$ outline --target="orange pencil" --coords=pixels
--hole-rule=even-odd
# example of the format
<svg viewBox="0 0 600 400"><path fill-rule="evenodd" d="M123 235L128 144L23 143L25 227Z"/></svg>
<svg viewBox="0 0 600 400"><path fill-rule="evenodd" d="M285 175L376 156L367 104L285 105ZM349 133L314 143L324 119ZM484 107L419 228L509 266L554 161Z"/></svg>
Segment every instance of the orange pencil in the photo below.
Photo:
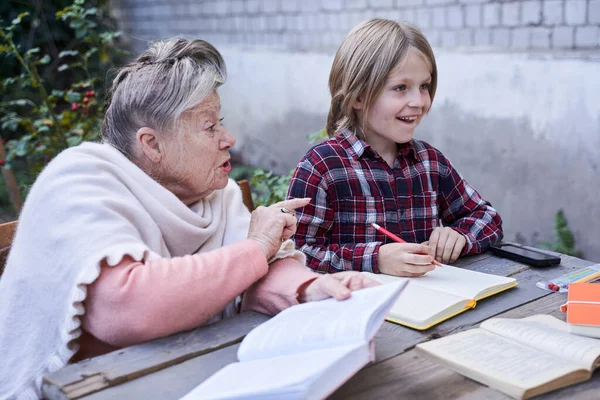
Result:
<svg viewBox="0 0 600 400"><path fill-rule="evenodd" d="M408 243L399 237L382 227L375 223L371 223L372 227L389 238L399 243ZM442 267L441 263L434 259L431 264L438 266L438 267Z"/></svg>

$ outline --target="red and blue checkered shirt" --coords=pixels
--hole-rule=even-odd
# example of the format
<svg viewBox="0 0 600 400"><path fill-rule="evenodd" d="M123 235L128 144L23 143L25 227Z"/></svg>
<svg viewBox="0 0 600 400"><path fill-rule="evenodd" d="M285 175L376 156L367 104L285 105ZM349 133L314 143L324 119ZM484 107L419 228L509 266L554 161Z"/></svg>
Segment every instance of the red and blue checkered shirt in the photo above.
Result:
<svg viewBox="0 0 600 400"><path fill-rule="evenodd" d="M295 237L296 245L307 255L309 267L320 272L336 272L346 270L368 271L378 273L377 258L379 246L392 241L369 225L374 222L411 243L421 243L428 240L433 230L440 225L440 221L465 236L466 244L461 255L482 253L492 243L499 241L503 237L501 216L461 176L442 153L423 141L415 140L399 145L399 153L392 168L365 142L348 133L342 133L313 147L300 161L293 175L287 198L312 198L311 203L297 211L298 227Z"/></svg>

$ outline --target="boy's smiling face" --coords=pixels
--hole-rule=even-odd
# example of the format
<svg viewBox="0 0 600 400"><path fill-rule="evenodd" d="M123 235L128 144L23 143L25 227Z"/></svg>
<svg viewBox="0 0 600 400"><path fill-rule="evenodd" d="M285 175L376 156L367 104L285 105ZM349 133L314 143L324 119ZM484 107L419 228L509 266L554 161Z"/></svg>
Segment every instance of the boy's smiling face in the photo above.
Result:
<svg viewBox="0 0 600 400"><path fill-rule="evenodd" d="M381 155L388 154L392 151L396 152L396 143L405 143L410 141L414 134L414 130L431 106L431 101L429 90L431 79L431 71L423 56L412 47L408 53L406 59L397 67L391 71L387 78L384 86L367 113L367 124L366 141ZM355 108L361 110L362 103L356 103Z"/></svg>

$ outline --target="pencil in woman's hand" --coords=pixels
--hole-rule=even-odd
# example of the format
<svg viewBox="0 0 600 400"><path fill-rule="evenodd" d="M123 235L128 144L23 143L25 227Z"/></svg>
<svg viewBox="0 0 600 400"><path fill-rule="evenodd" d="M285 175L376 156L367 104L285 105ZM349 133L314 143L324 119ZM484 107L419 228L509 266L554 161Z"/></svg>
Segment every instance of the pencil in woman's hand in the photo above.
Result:
<svg viewBox="0 0 600 400"><path fill-rule="evenodd" d="M387 237L399 243L408 243L399 237L382 227L375 223L371 223L372 227L379 232L383 234ZM438 267L442 267L441 263L434 259L431 264L438 266Z"/></svg>

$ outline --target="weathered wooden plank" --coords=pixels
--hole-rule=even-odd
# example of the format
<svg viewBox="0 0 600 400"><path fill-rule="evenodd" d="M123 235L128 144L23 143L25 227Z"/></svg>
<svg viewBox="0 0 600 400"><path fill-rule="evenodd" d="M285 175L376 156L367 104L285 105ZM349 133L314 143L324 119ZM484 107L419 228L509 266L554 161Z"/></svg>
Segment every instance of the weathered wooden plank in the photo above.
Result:
<svg viewBox="0 0 600 400"><path fill-rule="evenodd" d="M220 321L214 324L198 328L194 330L177 334L169 337L130 347L70 365L44 378L42 390L47 399L76 399L107 388L118 385L187 360L240 342L249 331L269 318L264 315L252 312L248 312L233 318Z"/></svg>
<svg viewBox="0 0 600 400"><path fill-rule="evenodd" d="M236 344L199 357L193 358L173 366L122 384L117 386L111 387L83 398L82 400L128 400L133 399L156 400L174 400L180 398L216 372L227 365L237 361L237 350L240 344Z"/></svg>
<svg viewBox="0 0 600 400"><path fill-rule="evenodd" d="M331 399L410 399L415 398L431 400L460 399L510 399L506 395L482 385L431 361L411 350L394 358L370 366L362 370L335 392ZM565 300L565 296L561 294L553 294L501 314L502 317L519 318L536 314L549 314L564 320L564 314L560 312L558 308ZM541 399L555 400L567 398L574 400L595 399L600 398L600 372L596 372L590 381L569 387L537 397Z"/></svg>
<svg viewBox="0 0 600 400"><path fill-rule="evenodd" d="M550 279L576 269L586 267L593 264L592 262L569 256L561 255L562 261L560 266L537 268L532 267L509 260L485 254L462 259L456 264L466 269L506 276L512 276L520 283L517 287L480 301L475 308L467 311L425 331L418 331L392 323L386 322L378 332L376 336L376 361L380 362L398 355L413 347L417 344L434 338L441 337L453 332L471 328L486 319L548 295L550 293L536 287L537 281Z"/></svg>

